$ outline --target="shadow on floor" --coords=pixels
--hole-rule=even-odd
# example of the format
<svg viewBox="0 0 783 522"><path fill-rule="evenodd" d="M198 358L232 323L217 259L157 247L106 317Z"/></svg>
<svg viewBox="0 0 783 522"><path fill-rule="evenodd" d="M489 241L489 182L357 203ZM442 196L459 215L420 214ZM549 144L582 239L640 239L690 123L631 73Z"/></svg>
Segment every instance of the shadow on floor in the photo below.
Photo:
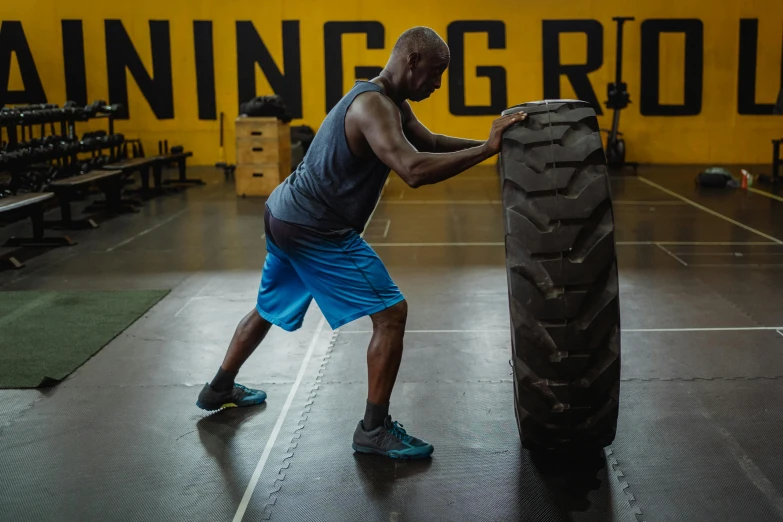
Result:
<svg viewBox="0 0 783 522"><path fill-rule="evenodd" d="M251 421L266 410L267 406L266 402L253 408L231 408L214 413L199 420L196 425L201 443L204 448L215 461L205 465L210 468L218 467L226 485L223 489L231 498L235 506L241 500L247 485L247 474L248 466L256 463L243 454L241 445L235 441L235 437L244 424Z"/></svg>
<svg viewBox="0 0 783 522"><path fill-rule="evenodd" d="M403 481L428 471L434 462L431 458L426 459L406 461L381 458L376 456L354 453L354 459L358 475L368 497L375 500L389 497L394 491L397 481Z"/></svg>
<svg viewBox="0 0 783 522"><path fill-rule="evenodd" d="M597 450L588 454L553 454L541 452L528 452L531 463L539 473L541 478L546 485L552 497L552 501L562 510L568 512L580 512L599 507L593 504L601 503L603 507L609 507L611 503L609 499L609 488L605 456L602 450ZM605 513L610 514L612 509L607 509ZM592 494L595 490L600 493Z"/></svg>

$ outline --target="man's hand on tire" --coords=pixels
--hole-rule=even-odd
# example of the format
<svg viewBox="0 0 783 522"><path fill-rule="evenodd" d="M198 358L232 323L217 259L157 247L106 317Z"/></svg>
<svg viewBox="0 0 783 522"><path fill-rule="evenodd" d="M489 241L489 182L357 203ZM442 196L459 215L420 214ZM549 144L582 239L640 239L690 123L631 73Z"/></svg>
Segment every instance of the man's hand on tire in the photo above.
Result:
<svg viewBox="0 0 783 522"><path fill-rule="evenodd" d="M500 152L503 134L507 128L514 124L526 120L527 114L523 112L517 112L517 113L505 115L498 118L493 122L490 135L484 146L485 146L490 154L494 155Z"/></svg>

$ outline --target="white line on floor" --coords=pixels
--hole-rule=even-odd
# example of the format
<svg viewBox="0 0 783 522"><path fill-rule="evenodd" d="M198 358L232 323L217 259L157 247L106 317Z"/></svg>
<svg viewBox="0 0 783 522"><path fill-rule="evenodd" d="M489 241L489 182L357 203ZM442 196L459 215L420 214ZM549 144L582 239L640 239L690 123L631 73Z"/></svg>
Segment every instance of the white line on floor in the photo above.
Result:
<svg viewBox="0 0 783 522"><path fill-rule="evenodd" d="M385 200L381 203L392 205L497 205L502 204L502 200L491 200L407 200L403 201L397 200ZM625 205L630 206L634 205L645 206L684 206L688 204L684 202L673 200L656 200L652 201L634 200L616 200L611 203L614 205Z"/></svg>
<svg viewBox="0 0 783 522"><path fill-rule="evenodd" d="M688 204L682 201L668 200L652 200L648 201L640 200L616 200L612 201L612 205L629 205L652 206L683 206Z"/></svg>
<svg viewBox="0 0 783 522"><path fill-rule="evenodd" d="M210 285L215 278L209 276L207 281L202 288L198 291L196 295L192 297L175 313L174 317L178 317L181 312L187 307L195 300L207 299L207 296L202 296L202 294Z"/></svg>
<svg viewBox="0 0 783 522"><path fill-rule="evenodd" d="M195 297L191 297L174 315L175 319L177 317L193 302L197 300L202 300L207 299L210 297L208 296L193 296Z"/></svg>
<svg viewBox="0 0 783 522"><path fill-rule="evenodd" d="M233 520L235 522L241 521L244 515L250 500L281 429L291 405L300 385L307 367L325 324L325 318L322 317L312 339L307 352L303 360L295 381L289 393L285 403L278 417L275 425L244 494Z"/></svg>
<svg viewBox="0 0 783 522"><path fill-rule="evenodd" d="M0 289L1 289L20 282L32 276L45 269L59 265L71 259L79 254L79 250L75 250L65 255L61 258L50 263L46 263L36 268L28 268L26 273L17 277L8 280L7 282L0 284Z"/></svg>
<svg viewBox="0 0 783 522"><path fill-rule="evenodd" d="M748 263L729 263L727 264L690 264L689 267L694 268L722 268L729 267L746 268L750 267L755 268L768 268L779 267L783 266L783 264L770 264Z"/></svg>
<svg viewBox="0 0 783 522"><path fill-rule="evenodd" d="M378 246L387 247L436 247L441 246L445 247L452 246L457 247L480 246L504 246L504 242L479 242L447 243L449 242L441 243L428 243L424 242L420 243L385 243L370 243L374 247Z"/></svg>
<svg viewBox="0 0 783 522"><path fill-rule="evenodd" d="M783 243L771 242L688 242L666 241L618 241L615 246L656 246L660 245L673 246L752 246L783 245ZM401 243L381 242L379 243L370 243L373 247L377 246L386 247L463 247L486 246L505 246L504 242L409 242Z"/></svg>
<svg viewBox="0 0 783 522"><path fill-rule="evenodd" d="M671 241L618 241L615 245L620 246L662 245L671 246L754 246L775 245L779 245L779 243L766 241L768 242L693 242Z"/></svg>
<svg viewBox="0 0 783 522"><path fill-rule="evenodd" d="M509 332L509 329L487 329L483 330L406 330L405 333L419 334L424 333L488 333ZM374 332L371 330L357 330L349 331L341 330L341 334L370 334Z"/></svg>
<svg viewBox="0 0 783 522"><path fill-rule="evenodd" d="M778 244L783 244L783 241L773 237L753 228L743 224L726 216L701 205L693 201L663 187L643 177L639 176L638 179L647 184L679 199L697 208L722 219L734 225L754 233L769 240L773 241Z"/></svg>
<svg viewBox="0 0 783 522"><path fill-rule="evenodd" d="M750 187L747 190L754 193L761 195L783 202L783 197L778 196L765 191L763 191Z"/></svg>
<svg viewBox="0 0 783 522"><path fill-rule="evenodd" d="M777 331L777 333L781 335L782 337L783 335L783 331L782 331L779 329L775 330Z"/></svg>
<svg viewBox="0 0 783 522"><path fill-rule="evenodd" d="M657 247L684 266L688 267L688 263L683 260L666 248L660 243L657 243Z"/></svg>
<svg viewBox="0 0 783 522"><path fill-rule="evenodd" d="M151 232L169 222L175 219L184 213L189 209L185 208L176 213L155 225L137 234L114 246L107 249L106 252L111 252L116 249L126 245L135 240Z"/></svg>
<svg viewBox="0 0 783 522"><path fill-rule="evenodd" d="M707 332L730 331L769 331L783 329L783 326L774 326L770 327L725 327L703 328L682 328L640 329L622 329L623 332L643 333L654 332Z"/></svg>
<svg viewBox="0 0 783 522"><path fill-rule="evenodd" d="M733 455L736 461L752 484L764 495L776 510L780 516L783 516L783 499L774 486L759 467L754 462L744 449L728 430L717 424L710 413L702 406L701 413L716 429Z"/></svg>
<svg viewBox="0 0 783 522"><path fill-rule="evenodd" d="M679 252L674 255L683 256L728 256L737 257L760 256L782 256L783 252L773 253L775 252Z"/></svg>
<svg viewBox="0 0 783 522"><path fill-rule="evenodd" d="M385 200L381 202L383 203L391 205L490 205L503 203L499 200L403 200L405 201L397 200Z"/></svg>
<svg viewBox="0 0 783 522"><path fill-rule="evenodd" d="M620 331L627 333L647 333L656 332L660 333L673 332L706 332L729 331L772 331L783 330L783 326L773 326L767 327L759 326L757 327L706 327L684 328L653 328L631 329L624 328ZM510 328L504 329L488 329L466 330L406 330L405 334L414 334L447 333L451 334L474 333L506 333L510 332ZM341 330L341 334L371 334L373 330Z"/></svg>
<svg viewBox="0 0 783 522"><path fill-rule="evenodd" d="M366 229L362 237L370 239L382 239L386 238L389 230L391 220L384 218L379 218L372 223L367 225ZM383 230L381 233L381 228Z"/></svg>

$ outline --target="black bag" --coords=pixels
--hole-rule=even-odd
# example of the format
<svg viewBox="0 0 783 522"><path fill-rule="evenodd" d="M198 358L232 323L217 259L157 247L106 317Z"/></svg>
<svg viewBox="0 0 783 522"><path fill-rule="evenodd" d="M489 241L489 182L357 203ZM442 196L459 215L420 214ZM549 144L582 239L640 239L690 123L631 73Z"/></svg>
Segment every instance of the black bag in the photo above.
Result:
<svg viewBox="0 0 783 522"><path fill-rule="evenodd" d="M263 96L257 97L240 105L240 115L245 115L251 117L275 117L286 123L290 122L293 118L282 98L278 95L272 95L270 96Z"/></svg>
<svg viewBox="0 0 783 522"><path fill-rule="evenodd" d="M312 128L306 125L301 125L299 126L293 126L290 128L291 142L301 142L303 150L305 154L314 138L315 134Z"/></svg>
<svg viewBox="0 0 783 522"><path fill-rule="evenodd" d="M696 182L699 186L716 188L735 187L739 185L737 181L733 177L729 171L719 167L710 167L699 173L696 178Z"/></svg>

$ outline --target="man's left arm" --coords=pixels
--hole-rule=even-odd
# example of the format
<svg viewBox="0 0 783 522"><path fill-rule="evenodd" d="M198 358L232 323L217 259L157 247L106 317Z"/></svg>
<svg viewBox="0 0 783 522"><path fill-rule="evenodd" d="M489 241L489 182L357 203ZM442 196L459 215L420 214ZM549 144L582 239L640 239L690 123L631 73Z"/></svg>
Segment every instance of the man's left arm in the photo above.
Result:
<svg viewBox="0 0 783 522"><path fill-rule="evenodd" d="M407 101L402 104L402 109L405 116L405 132L406 136L417 149L423 152L436 152L434 153L454 152L478 146L483 145L486 141L461 138L438 134L433 133L422 124L416 117Z"/></svg>
<svg viewBox="0 0 783 522"><path fill-rule="evenodd" d="M448 152L457 151L481 145L484 141L461 138L438 134L434 134L434 145L435 149L434 152Z"/></svg>

